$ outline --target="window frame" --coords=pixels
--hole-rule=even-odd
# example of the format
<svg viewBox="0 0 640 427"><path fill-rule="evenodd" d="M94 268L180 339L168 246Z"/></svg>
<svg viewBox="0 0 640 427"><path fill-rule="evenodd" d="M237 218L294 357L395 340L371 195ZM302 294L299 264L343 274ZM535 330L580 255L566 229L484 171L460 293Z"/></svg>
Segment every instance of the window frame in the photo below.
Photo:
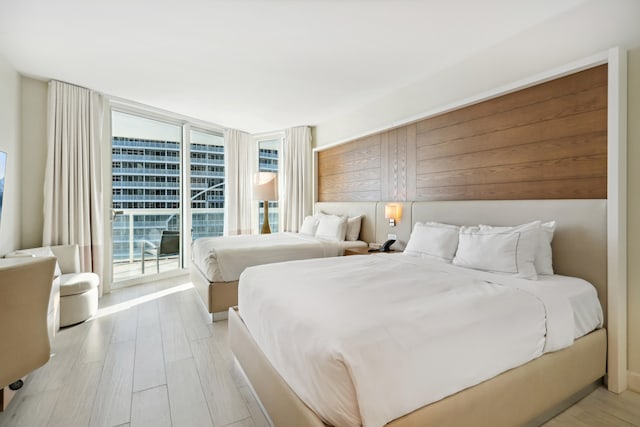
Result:
<svg viewBox="0 0 640 427"><path fill-rule="evenodd" d="M192 129L203 132L216 134L222 137L225 147L224 134L225 128L219 125L160 109L113 97L109 99L109 122L110 124L113 111L182 127L182 140L177 155L180 168L180 201L179 205L181 218L181 255L179 271L183 271L190 266L191 254L190 248L191 231L190 178L190 130ZM113 156L122 154L121 152L113 154L112 145L113 134L110 125L104 134L108 133L108 143L102 147L103 184L104 184L103 198L105 218L112 218L113 196L113 190L112 181L113 177L112 168ZM103 235L105 236L105 248L103 256L103 262L110 267L105 269L104 292L109 292L113 287L113 238L111 221L104 221ZM121 288L151 281L157 279L158 275L151 275L118 282L118 288ZM161 276L172 273L160 273ZM189 229L189 233L184 232Z"/></svg>

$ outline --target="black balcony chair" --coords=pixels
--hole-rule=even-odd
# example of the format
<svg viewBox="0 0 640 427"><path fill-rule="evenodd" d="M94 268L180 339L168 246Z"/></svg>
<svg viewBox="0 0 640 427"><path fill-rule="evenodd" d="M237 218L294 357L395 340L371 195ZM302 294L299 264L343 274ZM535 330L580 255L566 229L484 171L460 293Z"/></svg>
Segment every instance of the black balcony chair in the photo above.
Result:
<svg viewBox="0 0 640 427"><path fill-rule="evenodd" d="M147 240L141 240L141 247L142 269L142 275L145 271L145 257L147 254L155 256L157 271L159 274L159 259L179 255L180 251L180 232L178 231L163 230L161 236L159 246Z"/></svg>

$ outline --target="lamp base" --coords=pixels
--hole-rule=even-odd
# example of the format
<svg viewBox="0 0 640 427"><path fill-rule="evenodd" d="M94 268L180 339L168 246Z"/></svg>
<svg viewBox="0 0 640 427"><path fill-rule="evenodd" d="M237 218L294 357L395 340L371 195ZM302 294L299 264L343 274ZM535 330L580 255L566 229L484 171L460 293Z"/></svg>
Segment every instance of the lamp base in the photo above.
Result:
<svg viewBox="0 0 640 427"><path fill-rule="evenodd" d="M271 234L271 231L268 218L268 201L263 201L264 211L264 213L263 218L264 216L263 224L261 230L261 234Z"/></svg>

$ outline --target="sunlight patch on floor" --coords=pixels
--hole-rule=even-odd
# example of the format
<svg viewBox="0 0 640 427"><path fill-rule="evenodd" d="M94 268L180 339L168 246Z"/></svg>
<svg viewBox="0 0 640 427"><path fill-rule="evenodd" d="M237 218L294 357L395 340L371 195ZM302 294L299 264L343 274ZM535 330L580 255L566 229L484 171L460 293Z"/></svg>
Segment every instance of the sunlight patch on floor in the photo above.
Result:
<svg viewBox="0 0 640 427"><path fill-rule="evenodd" d="M128 300L124 302L115 304L107 307L100 308L97 313L92 319L95 319L106 316L123 311L135 306L176 293L183 292L193 288L195 286L190 282L185 283L162 290Z"/></svg>

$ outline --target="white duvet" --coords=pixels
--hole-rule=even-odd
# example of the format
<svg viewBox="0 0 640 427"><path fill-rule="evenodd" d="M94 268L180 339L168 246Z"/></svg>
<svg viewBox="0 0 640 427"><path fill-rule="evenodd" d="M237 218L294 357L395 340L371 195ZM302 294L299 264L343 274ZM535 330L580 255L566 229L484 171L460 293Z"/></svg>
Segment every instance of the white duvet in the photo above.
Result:
<svg viewBox="0 0 640 427"><path fill-rule="evenodd" d="M381 426L416 409L525 363L548 351L554 351L571 345L576 336L602 325L602 313L594 287L579 279L570 279L531 281L472 270L401 254L393 255L381 254L274 264L248 268L241 276L239 290L239 311L250 332L274 367L302 400L327 423L336 426Z"/></svg>
<svg viewBox="0 0 640 427"><path fill-rule="evenodd" d="M323 257L333 257L341 255L346 247L367 246L365 242L360 241L338 242L318 239L312 236L296 233L283 232L274 234L244 235L202 238L195 240L192 245L192 260L209 281L213 282L236 281L245 268L251 266L293 260L298 260Z"/></svg>

